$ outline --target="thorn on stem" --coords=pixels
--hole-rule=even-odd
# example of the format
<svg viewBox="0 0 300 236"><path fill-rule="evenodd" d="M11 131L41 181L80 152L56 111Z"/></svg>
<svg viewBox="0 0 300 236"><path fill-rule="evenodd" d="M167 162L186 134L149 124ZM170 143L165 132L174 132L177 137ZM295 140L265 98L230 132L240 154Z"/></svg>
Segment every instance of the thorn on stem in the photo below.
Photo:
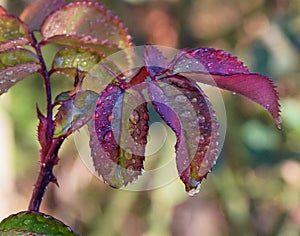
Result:
<svg viewBox="0 0 300 236"><path fill-rule="evenodd" d="M54 183L57 187L60 187L58 182L57 178L53 175L50 181L52 182L50 183Z"/></svg>

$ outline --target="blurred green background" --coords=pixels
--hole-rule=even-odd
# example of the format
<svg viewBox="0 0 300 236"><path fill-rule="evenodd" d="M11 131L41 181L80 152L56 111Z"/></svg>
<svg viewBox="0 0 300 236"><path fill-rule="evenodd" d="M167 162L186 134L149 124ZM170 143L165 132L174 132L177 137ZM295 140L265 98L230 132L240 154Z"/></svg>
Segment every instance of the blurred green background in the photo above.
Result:
<svg viewBox="0 0 300 236"><path fill-rule="evenodd" d="M104 0L100 1L107 6L124 21L136 45L141 45L147 42L178 48L207 47L221 48L239 57L254 71L268 75L275 81L281 98L282 120L282 130L278 129L265 110L241 97L225 92L223 94L227 115L227 132L223 150L213 171L203 183L200 193L194 197L188 197L179 179L159 189L143 192L130 192L113 189L105 185L89 172L79 157L72 136L65 144L60 153L61 162L54 170L61 188L51 185L47 190L41 210L62 220L84 235L127 236L143 235L147 236L166 235L182 236L256 235L269 236L274 235L289 236L300 235L300 109L300 70L299 66L300 46L300 0L122 0ZM35 111L36 102L43 109L45 104L42 80L33 76L21 82L0 98L0 218L27 208L39 166L38 162L39 148L36 136L37 122ZM11 0L0 3L17 16L30 1ZM72 85L72 81L53 78L54 94L67 89ZM47 47L44 51L46 57L51 58L55 52L55 47ZM164 155L173 155L174 151L171 147Z"/></svg>

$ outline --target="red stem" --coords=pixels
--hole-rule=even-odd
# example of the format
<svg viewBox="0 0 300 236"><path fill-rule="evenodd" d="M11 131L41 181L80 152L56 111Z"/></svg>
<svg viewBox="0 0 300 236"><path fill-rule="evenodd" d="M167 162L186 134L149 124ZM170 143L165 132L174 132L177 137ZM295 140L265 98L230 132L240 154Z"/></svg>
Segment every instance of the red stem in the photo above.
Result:
<svg viewBox="0 0 300 236"><path fill-rule="evenodd" d="M52 96L51 89L50 78L49 73L46 67L46 64L42 55L41 49L39 44L37 41L36 37L35 37L33 32L32 31L31 36L33 40L33 45L35 49L41 65L41 70L40 72L43 77L46 94L47 104L47 121L46 138L49 143L51 139L52 139L54 127L54 124L52 118Z"/></svg>
<svg viewBox="0 0 300 236"><path fill-rule="evenodd" d="M48 185L51 182L57 183L55 177L53 173L53 168L57 163L59 159L57 154L59 149L64 141L65 137L53 139L54 123L52 116L52 100L50 78L45 62L43 58L40 46L32 31L31 35L32 39L32 45L35 49L41 65L41 70L40 72L43 77L44 81L44 85L46 93L47 106L47 110L46 123L47 121L46 130L46 142L42 144L41 151L40 155L41 165L38 177L35 184L31 199L29 205L28 210L33 211L39 211L40 205L45 192Z"/></svg>
<svg viewBox="0 0 300 236"><path fill-rule="evenodd" d="M39 208L45 192L47 187L50 182L56 183L57 185L57 181L56 178L53 173L53 169L54 165L56 165L59 159L57 154L64 140L64 136L63 138L54 139L52 143L52 144L48 150L48 152L44 159L45 160L41 165L38 177L36 182L34 186L34 188L28 209L30 211L39 211Z"/></svg>

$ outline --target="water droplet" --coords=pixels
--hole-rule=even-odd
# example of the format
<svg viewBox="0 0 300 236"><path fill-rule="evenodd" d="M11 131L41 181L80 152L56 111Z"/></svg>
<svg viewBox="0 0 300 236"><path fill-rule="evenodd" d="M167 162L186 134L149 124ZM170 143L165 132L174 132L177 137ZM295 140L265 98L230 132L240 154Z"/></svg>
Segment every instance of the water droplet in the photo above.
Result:
<svg viewBox="0 0 300 236"><path fill-rule="evenodd" d="M112 85L108 85L106 89L108 90L106 91L111 91L114 87Z"/></svg>
<svg viewBox="0 0 300 236"><path fill-rule="evenodd" d="M109 163L105 163L103 166L105 170L108 170L110 167Z"/></svg>
<svg viewBox="0 0 300 236"><path fill-rule="evenodd" d="M11 76L13 73L13 71L8 71L4 73L6 74L5 75L7 76Z"/></svg>
<svg viewBox="0 0 300 236"><path fill-rule="evenodd" d="M199 123L205 123L206 120L204 116L203 115L199 115L198 118Z"/></svg>
<svg viewBox="0 0 300 236"><path fill-rule="evenodd" d="M128 159L132 159L132 155L131 151L125 151L125 158Z"/></svg>
<svg viewBox="0 0 300 236"><path fill-rule="evenodd" d="M127 168L127 172L130 176L134 174L134 170L133 166L130 166Z"/></svg>
<svg viewBox="0 0 300 236"><path fill-rule="evenodd" d="M278 130L279 129L282 129L282 121L281 117L277 117L276 119L275 117L275 121L277 125Z"/></svg>
<svg viewBox="0 0 300 236"><path fill-rule="evenodd" d="M105 135L104 137L104 141L106 142L111 141L112 137L112 131L108 131Z"/></svg>
<svg viewBox="0 0 300 236"><path fill-rule="evenodd" d="M81 64L81 66L86 67L87 66L87 62L86 61L82 61Z"/></svg>
<svg viewBox="0 0 300 236"><path fill-rule="evenodd" d="M98 112L94 113L94 119L99 119L100 116Z"/></svg>
<svg viewBox="0 0 300 236"><path fill-rule="evenodd" d="M194 196L200 192L201 184L199 183L196 187L191 189L191 190L188 191L188 195L192 197L193 196Z"/></svg>
<svg viewBox="0 0 300 236"><path fill-rule="evenodd" d="M196 141L200 144L203 144L205 141L205 139L203 135L200 135L197 139Z"/></svg>
<svg viewBox="0 0 300 236"><path fill-rule="evenodd" d="M270 106L271 105L267 104L266 103L265 110L269 110Z"/></svg>
<svg viewBox="0 0 300 236"><path fill-rule="evenodd" d="M132 122L133 124L137 124L140 118L140 117L137 111L134 110L130 115L129 119L131 123Z"/></svg>
<svg viewBox="0 0 300 236"><path fill-rule="evenodd" d="M231 93L234 95L236 95L236 92Z"/></svg>
<svg viewBox="0 0 300 236"><path fill-rule="evenodd" d="M207 63L208 68L212 68L213 63L209 62L210 63Z"/></svg>
<svg viewBox="0 0 300 236"><path fill-rule="evenodd" d="M122 167L118 165L117 165L115 170L115 174L114 174L116 179L120 179L121 177L122 171Z"/></svg>
<svg viewBox="0 0 300 236"><path fill-rule="evenodd" d="M192 102L195 103L199 100L195 97L195 98L192 99Z"/></svg>
<svg viewBox="0 0 300 236"><path fill-rule="evenodd" d="M141 134L141 130L140 129L136 129L135 131L137 135L140 135Z"/></svg>
<svg viewBox="0 0 300 236"><path fill-rule="evenodd" d="M186 103L188 99L187 98L186 96L182 95L178 95L177 97L176 95L175 101L181 103Z"/></svg>
<svg viewBox="0 0 300 236"><path fill-rule="evenodd" d="M143 113L143 119L145 120L149 120L149 116L148 113L144 112L146 113Z"/></svg>
<svg viewBox="0 0 300 236"><path fill-rule="evenodd" d="M144 137L141 141L142 146L143 145L146 145L147 143L147 139L145 138Z"/></svg>
<svg viewBox="0 0 300 236"><path fill-rule="evenodd" d="M26 225L29 225L33 222L29 219L26 219L26 221L25 219L23 223Z"/></svg>
<svg viewBox="0 0 300 236"><path fill-rule="evenodd" d="M181 113L181 116L184 117L188 118L191 117L191 112L189 111L183 111L185 112Z"/></svg>

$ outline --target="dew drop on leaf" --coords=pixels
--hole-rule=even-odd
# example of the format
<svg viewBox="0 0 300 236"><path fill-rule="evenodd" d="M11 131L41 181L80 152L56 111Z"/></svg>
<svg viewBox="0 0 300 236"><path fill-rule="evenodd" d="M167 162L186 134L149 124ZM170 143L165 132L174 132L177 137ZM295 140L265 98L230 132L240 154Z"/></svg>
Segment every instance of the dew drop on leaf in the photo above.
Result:
<svg viewBox="0 0 300 236"><path fill-rule="evenodd" d="M186 96L182 95L178 95L177 97L176 95L175 101L181 103L186 103L188 100Z"/></svg>
<svg viewBox="0 0 300 236"><path fill-rule="evenodd" d="M199 123L205 123L206 120L204 116L200 115L199 114L198 119Z"/></svg>
<svg viewBox="0 0 300 236"><path fill-rule="evenodd" d="M191 101L194 103L195 103L199 100L197 98L193 98Z"/></svg>
<svg viewBox="0 0 300 236"><path fill-rule="evenodd" d="M104 141L108 142L109 141L112 139L112 132L110 131L106 133L104 137Z"/></svg>
<svg viewBox="0 0 300 236"><path fill-rule="evenodd" d="M192 197L196 195L200 192L201 184L199 183L197 187L193 188L192 189L188 191L188 195Z"/></svg>
<svg viewBox="0 0 300 236"><path fill-rule="evenodd" d="M137 111L133 111L130 115L129 119L131 123L132 122L133 124L137 124L140 118L140 117Z"/></svg>
<svg viewBox="0 0 300 236"><path fill-rule="evenodd" d="M183 117L187 118L191 117L192 114L191 111L185 111L180 115Z"/></svg>

